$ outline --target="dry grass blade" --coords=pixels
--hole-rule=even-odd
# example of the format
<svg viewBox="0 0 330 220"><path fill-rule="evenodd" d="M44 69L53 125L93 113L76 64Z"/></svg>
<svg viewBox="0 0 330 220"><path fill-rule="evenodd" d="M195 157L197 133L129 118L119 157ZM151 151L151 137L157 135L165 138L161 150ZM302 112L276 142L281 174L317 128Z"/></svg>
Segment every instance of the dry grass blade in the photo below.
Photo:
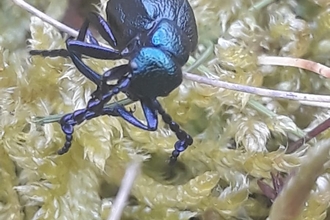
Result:
<svg viewBox="0 0 330 220"><path fill-rule="evenodd" d="M315 184L317 178L323 173L325 168L324 165L329 161L330 139L318 142L315 147L309 150L302 163L296 172L292 173L292 175L284 186L281 192L275 200L272 207L269 218L271 220L291 220L295 219L300 215L303 208Z"/></svg>
<svg viewBox="0 0 330 220"><path fill-rule="evenodd" d="M288 66L295 67L305 69L314 72L327 78L330 78L330 68L324 65L308 60L297 58L285 57L265 56L260 56L262 57L258 57L258 63L262 65L269 65Z"/></svg>
<svg viewBox="0 0 330 220"><path fill-rule="evenodd" d="M108 220L118 220L120 219L127 200L135 179L136 179L140 169L140 163L136 162L135 162L130 165L129 166L126 170L124 177L123 177L121 186L114 202L110 216L109 215Z"/></svg>

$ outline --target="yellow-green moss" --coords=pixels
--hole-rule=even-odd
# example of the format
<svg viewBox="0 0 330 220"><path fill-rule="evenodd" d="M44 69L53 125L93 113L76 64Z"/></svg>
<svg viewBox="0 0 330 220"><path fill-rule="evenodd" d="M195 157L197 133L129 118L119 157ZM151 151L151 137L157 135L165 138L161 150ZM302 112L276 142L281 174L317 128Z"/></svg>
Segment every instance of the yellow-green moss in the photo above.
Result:
<svg viewBox="0 0 330 220"><path fill-rule="evenodd" d="M267 98L216 88L185 80L181 86L160 101L168 113L186 130L194 136L194 144L181 155L174 174L165 162L173 149L176 137L161 120L156 132L143 131L115 117L98 117L75 128L73 145L69 152L61 157L55 153L64 144L64 136L58 124L39 125L32 122L33 116L45 116L70 112L76 109L84 108L96 86L77 71L69 59L57 58L29 57L28 49L48 49L63 48L65 39L55 28L28 14L8 0L0 3L0 138L0 218L11 219L106 219L112 208L112 203L128 163L134 158L145 160L141 175L137 179L131 192L132 198L123 213L123 219L185 219L197 215L201 219L265 219L269 214L269 209L256 184L257 178L264 178L268 181L273 170L290 173L306 161L302 152L285 155L284 149L288 135L299 134L297 127L310 129L330 116L329 110L304 106L297 102ZM207 72L200 68L193 71L198 74L223 80L252 86L304 92L329 94L329 81L312 73L294 68L257 66L257 57L264 55L301 57L330 65L329 52L329 4L325 1L308 1L320 8L309 13L306 20L297 17L294 8L300 1L268 1L268 5L262 6L262 1L249 1L189 0L195 12L200 36L200 45L193 56L198 59L211 40L213 44L213 53L203 65ZM324 219L329 207L329 170L325 170L317 180L299 219ZM126 61L105 61L88 59L86 63L99 73ZM35 5L45 10L54 17L59 17L66 1L59 4L31 1ZM329 139L330 132L326 131L306 147L310 152L315 142L322 139ZM143 113L139 104L132 104L137 108L134 114L143 119ZM27 47L25 36L29 28L31 36ZM269 110L261 111L254 103L266 106ZM313 181L307 169L305 181ZM104 0L98 10L104 10Z"/></svg>

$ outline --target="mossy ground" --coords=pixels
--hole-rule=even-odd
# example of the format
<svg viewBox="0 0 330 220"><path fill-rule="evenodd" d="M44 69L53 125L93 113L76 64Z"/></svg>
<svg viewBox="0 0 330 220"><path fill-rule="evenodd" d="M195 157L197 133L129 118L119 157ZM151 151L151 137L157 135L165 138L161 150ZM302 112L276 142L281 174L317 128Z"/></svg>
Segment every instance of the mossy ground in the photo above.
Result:
<svg viewBox="0 0 330 220"><path fill-rule="evenodd" d="M77 71L69 59L57 58L29 57L28 49L63 49L66 36L61 35L55 28L28 14L8 0L0 1L0 155L0 219L106 219L112 207L112 202L128 164L134 159L145 159L141 172L132 189L130 202L124 211L123 219L188 219L196 215L201 219L266 219L270 212L269 201L257 186L257 179L264 178L270 183L270 171L277 171L290 174L307 161L305 152L312 151L315 143L330 136L330 132L326 131L305 146L305 150L290 154L283 153L288 141L299 134L298 128L308 130L330 117L329 109L307 106L295 101L267 98L208 86L187 80L168 97L159 99L166 110L180 125L194 137L194 144L181 155L178 163L172 173L166 162L176 140L175 135L161 121L157 131L149 132L138 129L115 117L100 117L87 122L76 128L72 147L68 153L62 156L56 155L56 151L62 147L64 138L59 125L55 123L42 126L33 122L32 117L66 113L85 107L95 86ZM199 46L193 57L198 59L211 44L213 52L203 64L203 68L193 69L194 73L223 80L252 86L317 94L329 94L330 81L318 75L301 69L290 67L258 66L256 61L259 56L286 56L308 59L330 66L330 5L327 0L293 1L268 1L268 5L261 5L265 1L227 0L189 0L195 12L199 33ZM326 169L320 173L314 172L319 176L298 219L325 219L330 203L330 172ZM36 1L29 2L56 18L62 17L67 1ZM99 73L125 61L86 60L87 64ZM130 105L139 118L143 118L140 104ZM272 112L273 116L269 117L264 111ZM309 185L314 178L305 179ZM311 173L307 166L306 173Z"/></svg>

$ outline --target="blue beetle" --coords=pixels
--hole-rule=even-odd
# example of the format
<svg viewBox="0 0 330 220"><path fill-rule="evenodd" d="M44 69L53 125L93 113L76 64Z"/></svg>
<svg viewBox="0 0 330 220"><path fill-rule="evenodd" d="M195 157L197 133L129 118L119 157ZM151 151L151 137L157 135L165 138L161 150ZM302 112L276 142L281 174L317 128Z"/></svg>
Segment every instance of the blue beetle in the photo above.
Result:
<svg viewBox="0 0 330 220"><path fill-rule="evenodd" d="M64 154L70 149L74 126L88 120L102 115L119 116L135 126L145 130L153 131L157 129L158 120L157 113L161 115L164 121L176 135L178 139L172 152L171 161L175 162L180 153L193 143L192 137L180 128L164 110L158 101L157 97L165 97L182 83L182 66L187 62L189 55L196 48L198 37L196 23L193 11L187 0L108 0L106 8L107 20L95 13L91 13L82 26L76 39L72 38L67 39L66 44L67 49L51 50L31 50L30 55L55 56L70 57L79 71L98 86L93 93L85 109L77 110L62 117L60 121L62 129L66 136L66 142L57 154ZM121 105L111 108L103 107L112 97L122 91L131 99L140 102L143 109L147 124L143 123ZM82 56L108 60L127 59L129 63L112 68L101 75L95 72L82 61ZM112 48L101 46L88 29L90 23L95 26L101 36ZM113 80L117 80L117 84L109 84Z"/></svg>

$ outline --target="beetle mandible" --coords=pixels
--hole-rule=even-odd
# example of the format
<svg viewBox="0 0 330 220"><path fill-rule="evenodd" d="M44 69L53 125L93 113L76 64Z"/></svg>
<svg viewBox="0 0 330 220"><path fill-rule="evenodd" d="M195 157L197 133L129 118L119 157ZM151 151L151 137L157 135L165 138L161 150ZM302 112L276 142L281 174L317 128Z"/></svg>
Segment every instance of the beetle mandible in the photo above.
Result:
<svg viewBox="0 0 330 220"><path fill-rule="evenodd" d="M164 121L176 135L178 139L174 146L170 161L175 162L180 153L193 143L192 137L180 128L165 111L157 100L157 97L165 97L182 83L182 67L187 61L191 52L196 48L198 37L196 23L193 11L187 0L108 0L106 8L107 20L95 13L91 13L83 24L76 39L71 37L66 40L67 49L49 50L31 50L29 54L33 55L70 57L79 71L98 86L93 93L85 109L81 109L65 115L60 120L61 127L66 136L66 141L63 147L59 150L57 154L65 154L70 148L75 125L102 115L118 116L137 127L146 130L153 131L157 129L158 122L157 113L161 115ZM113 108L107 108L103 106L110 101L118 92L123 92L131 99L141 103L147 124L142 123L133 114L120 105ZM127 59L129 64L117 66L105 72L101 75L94 71L82 61L82 56L108 60ZM95 26L100 35L109 43L112 48L101 46L88 29L90 23ZM118 80L115 85L108 83L113 80Z"/></svg>

